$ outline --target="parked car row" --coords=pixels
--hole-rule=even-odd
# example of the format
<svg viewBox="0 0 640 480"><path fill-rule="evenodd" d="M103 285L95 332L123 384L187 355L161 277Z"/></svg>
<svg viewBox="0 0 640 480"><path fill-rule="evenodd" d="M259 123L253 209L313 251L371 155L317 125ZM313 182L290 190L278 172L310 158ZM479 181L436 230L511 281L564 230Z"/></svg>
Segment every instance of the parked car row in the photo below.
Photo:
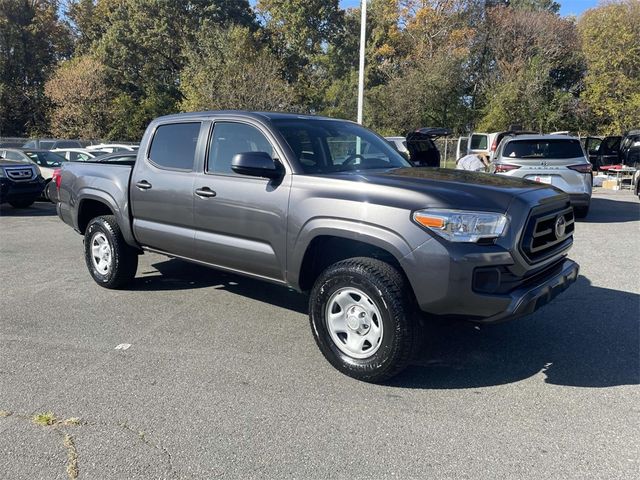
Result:
<svg viewBox="0 0 640 480"><path fill-rule="evenodd" d="M139 146L135 144L109 143L91 144L78 140L57 139L47 138L42 138L38 139L33 139L29 140L23 144L15 141L3 142L0 147L16 147L45 150L68 149L79 149L91 151L99 151L108 153L112 153L120 151L136 151Z"/></svg>
<svg viewBox="0 0 640 480"><path fill-rule="evenodd" d="M115 164L131 164L135 158L136 152L130 145L125 148L121 145L111 145L115 153L111 153L97 149L93 150L73 147L50 150L33 148L0 148L0 152L2 188L1 203L8 203L16 208L28 207L38 199L56 201L51 195L56 193L55 184L56 174L65 162L109 162ZM43 141L37 143L43 146Z"/></svg>
<svg viewBox="0 0 640 480"><path fill-rule="evenodd" d="M593 136L585 138L585 149L587 153L594 170L598 170L604 166L615 165L624 165L636 168L640 167L640 129L631 130L620 136L597 137Z"/></svg>

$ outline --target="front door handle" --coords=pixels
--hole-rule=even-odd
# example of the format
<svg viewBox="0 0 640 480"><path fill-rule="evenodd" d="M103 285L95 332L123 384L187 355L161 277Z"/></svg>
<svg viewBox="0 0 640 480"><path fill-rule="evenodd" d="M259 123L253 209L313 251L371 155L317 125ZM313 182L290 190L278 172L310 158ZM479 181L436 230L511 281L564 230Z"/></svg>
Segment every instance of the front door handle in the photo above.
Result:
<svg viewBox="0 0 640 480"><path fill-rule="evenodd" d="M208 187L202 187L202 188L195 190L195 194L201 197L206 198L216 197L216 192L212 190Z"/></svg>
<svg viewBox="0 0 640 480"><path fill-rule="evenodd" d="M136 182L135 186L140 189L143 190L147 190L152 188L152 186L149 182L145 180L140 180L142 181Z"/></svg>

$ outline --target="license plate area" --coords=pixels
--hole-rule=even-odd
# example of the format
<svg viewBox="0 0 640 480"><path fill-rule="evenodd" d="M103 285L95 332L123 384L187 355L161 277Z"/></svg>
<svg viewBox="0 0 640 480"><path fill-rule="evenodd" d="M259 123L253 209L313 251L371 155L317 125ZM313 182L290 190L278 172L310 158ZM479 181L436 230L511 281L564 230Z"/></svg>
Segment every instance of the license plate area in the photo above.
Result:
<svg viewBox="0 0 640 480"><path fill-rule="evenodd" d="M550 175L527 175L526 179L534 181L540 183L548 184L552 184L552 176Z"/></svg>

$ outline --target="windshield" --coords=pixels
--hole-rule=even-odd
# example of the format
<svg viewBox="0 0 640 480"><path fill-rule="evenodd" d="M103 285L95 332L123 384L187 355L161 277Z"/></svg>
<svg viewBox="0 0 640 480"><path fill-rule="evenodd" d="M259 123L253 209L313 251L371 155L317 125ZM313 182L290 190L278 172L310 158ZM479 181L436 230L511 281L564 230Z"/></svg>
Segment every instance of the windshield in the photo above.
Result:
<svg viewBox="0 0 640 480"><path fill-rule="evenodd" d="M42 167L49 168L55 168L60 167L65 160L65 158L55 153L51 152L31 152L27 151L23 153L25 153L33 162Z"/></svg>
<svg viewBox="0 0 640 480"><path fill-rule="evenodd" d="M315 120L302 122L296 120L282 119L273 121L274 125L283 136L291 148L306 173L328 173L355 170L407 167L412 166L400 154L383 139L372 132L354 123L336 120Z"/></svg>
<svg viewBox="0 0 640 480"><path fill-rule="evenodd" d="M566 159L582 157L584 156L580 143L578 139L540 139L538 140L520 140L510 141L504 148L503 157L526 159Z"/></svg>

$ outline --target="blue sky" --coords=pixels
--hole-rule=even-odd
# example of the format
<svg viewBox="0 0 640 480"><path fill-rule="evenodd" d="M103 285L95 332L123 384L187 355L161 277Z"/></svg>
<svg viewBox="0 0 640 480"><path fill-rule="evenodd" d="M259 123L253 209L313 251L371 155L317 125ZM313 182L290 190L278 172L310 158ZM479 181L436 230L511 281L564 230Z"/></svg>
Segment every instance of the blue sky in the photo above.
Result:
<svg viewBox="0 0 640 480"><path fill-rule="evenodd" d="M561 4L560 14L564 16L567 15L572 15L579 16L584 11L589 8L595 7L599 3L598 0L556 0ZM360 4L360 0L341 0L340 3L343 8L358 6Z"/></svg>

